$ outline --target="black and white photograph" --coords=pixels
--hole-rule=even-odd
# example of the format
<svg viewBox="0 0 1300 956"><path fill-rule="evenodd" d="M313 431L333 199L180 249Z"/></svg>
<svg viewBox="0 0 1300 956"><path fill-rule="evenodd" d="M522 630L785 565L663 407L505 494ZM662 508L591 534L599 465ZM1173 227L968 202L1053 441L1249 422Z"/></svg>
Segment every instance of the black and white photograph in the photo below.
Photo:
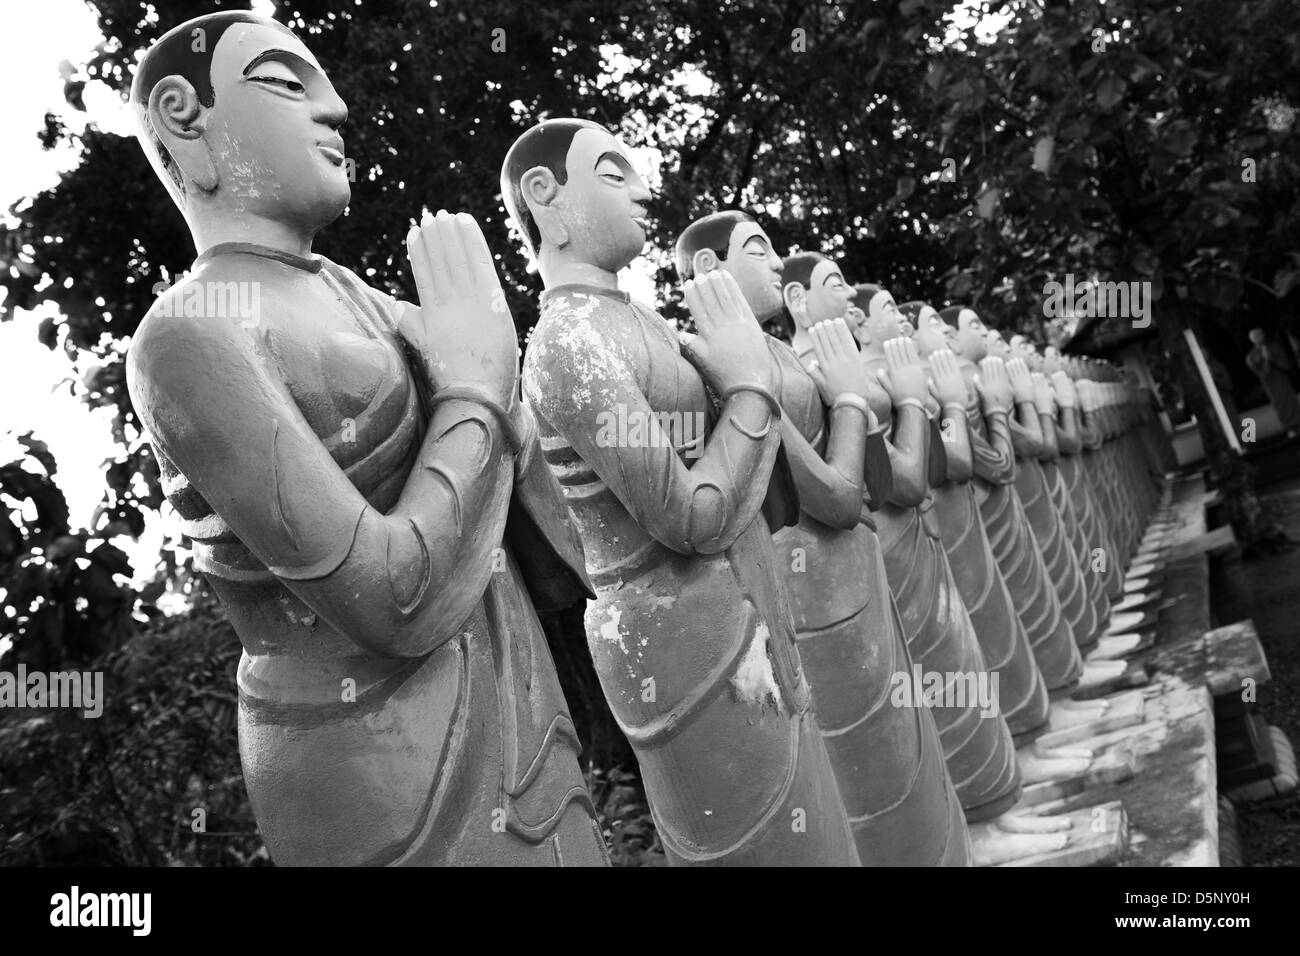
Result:
<svg viewBox="0 0 1300 956"><path fill-rule="evenodd" d="M1000 874L942 876L970 917L1010 907L1109 939L1151 928L1203 932L1222 945L1278 920L1286 903L1244 871L1300 865L1300 642L1300 4L1292 0L556 0L3 0L0 24L0 879L19 924L184 940L174 896L201 878L210 905L337 893L320 867L889 868L892 874L831 876L844 894L887 912L897 892L916 919L938 918L918 868L998 867ZM545 886L516 873L521 899L580 901L626 882ZM396 875L360 889L378 907L394 885L418 905L432 885Z"/></svg>

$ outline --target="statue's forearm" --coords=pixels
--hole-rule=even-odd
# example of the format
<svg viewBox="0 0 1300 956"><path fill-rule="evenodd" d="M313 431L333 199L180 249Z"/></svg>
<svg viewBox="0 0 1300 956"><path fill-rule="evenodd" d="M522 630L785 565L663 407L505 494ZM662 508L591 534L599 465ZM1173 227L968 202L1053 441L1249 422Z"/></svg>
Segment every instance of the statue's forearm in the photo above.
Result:
<svg viewBox="0 0 1300 956"><path fill-rule="evenodd" d="M801 508L819 521L832 527L848 529L855 526L859 520L863 495L866 433L866 417L853 407L841 406L827 411L830 428L824 460L790 421L783 418L781 428L783 442L799 496Z"/></svg>
<svg viewBox="0 0 1300 956"><path fill-rule="evenodd" d="M1042 437L1040 453L1037 457L1041 460L1054 460L1059 457L1059 449L1055 421L1052 415L1045 413L1039 413L1040 433Z"/></svg>
<svg viewBox="0 0 1300 956"><path fill-rule="evenodd" d="M1104 441L1104 437L1099 426L1096 414L1079 410L1080 436L1084 449L1093 450L1100 448Z"/></svg>
<svg viewBox="0 0 1300 956"><path fill-rule="evenodd" d="M1060 416L1057 428L1057 437L1059 450L1062 455L1076 455L1082 450L1082 437L1079 426L1078 411L1073 407L1063 407L1060 411Z"/></svg>
<svg viewBox="0 0 1300 956"><path fill-rule="evenodd" d="M1016 459L1011 432L1006 411L999 409L986 412L983 419L988 435L987 439L980 435L976 428L971 428L975 475L993 484L1008 484L1014 480Z"/></svg>
<svg viewBox="0 0 1300 956"><path fill-rule="evenodd" d="M929 490L929 462L928 451L930 422L923 407L908 404L894 410L895 421L890 458L893 476L893 486L889 502L904 507L915 507L924 501Z"/></svg>
<svg viewBox="0 0 1300 956"><path fill-rule="evenodd" d="M946 479L951 482L967 482L974 476L974 464L971 435L964 406L946 404L943 408L942 427L941 431L946 457Z"/></svg>
<svg viewBox="0 0 1300 956"><path fill-rule="evenodd" d="M665 543L682 553L718 553L729 547L758 515L780 444L780 418L762 398L750 391L737 392L726 402L716 428L706 442L704 454L694 469L682 469L686 487L676 484L682 500L672 493L658 505L664 514L661 527L669 533Z"/></svg>
<svg viewBox="0 0 1300 956"><path fill-rule="evenodd" d="M1016 401L1016 417L1008 419L1014 449L1017 457L1037 457L1042 451L1043 438L1035 404L1032 400Z"/></svg>
<svg viewBox="0 0 1300 956"><path fill-rule="evenodd" d="M293 567L272 568L290 588L349 639L382 655L404 657L425 655L455 635L484 592L497 563L512 489L514 454L505 441L503 427L490 412L472 402L454 400L440 404L397 504L385 515L366 505L360 514L351 543L339 566L324 575L301 578Z"/></svg>

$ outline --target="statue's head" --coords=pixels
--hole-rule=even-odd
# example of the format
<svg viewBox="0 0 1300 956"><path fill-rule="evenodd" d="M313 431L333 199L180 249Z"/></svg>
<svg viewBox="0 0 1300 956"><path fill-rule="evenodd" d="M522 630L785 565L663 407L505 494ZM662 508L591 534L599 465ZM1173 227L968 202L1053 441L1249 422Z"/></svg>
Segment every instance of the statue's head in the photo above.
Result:
<svg viewBox="0 0 1300 956"><path fill-rule="evenodd" d="M927 358L932 352L950 348L948 337L949 328L932 306L915 299L899 306L904 334L914 338L919 354Z"/></svg>
<svg viewBox="0 0 1300 956"><path fill-rule="evenodd" d="M857 334L859 340L863 345L872 344L881 348L885 342L903 335L903 317L891 293L878 285L867 283L855 285L857 303L863 315Z"/></svg>
<svg viewBox="0 0 1300 956"><path fill-rule="evenodd" d="M949 337L950 347L957 355L976 364L989 354L989 345L986 337L988 330L975 310L964 306L951 306L942 310L940 317L952 331Z"/></svg>
<svg viewBox="0 0 1300 956"><path fill-rule="evenodd" d="M1248 334L1250 341L1256 345L1264 345L1266 338L1264 330L1260 328L1255 328L1250 330Z"/></svg>
<svg viewBox="0 0 1300 956"><path fill-rule="evenodd" d="M1009 346L1012 357L1022 358L1031 371L1042 371L1042 357L1039 353L1036 344L1022 334L1013 334L1009 341Z"/></svg>
<svg viewBox="0 0 1300 956"><path fill-rule="evenodd" d="M625 145L603 126L590 121L568 118L542 121L519 137L508 151L502 167L501 185L505 206L524 242L536 259L546 252L557 253L570 261L595 266L612 274L627 266L644 249L648 231L646 216L651 194L632 164Z"/></svg>
<svg viewBox="0 0 1300 956"><path fill-rule="evenodd" d="M988 355L1001 358L1005 360L1016 357L998 330L989 328L984 335Z"/></svg>
<svg viewBox="0 0 1300 956"><path fill-rule="evenodd" d="M716 269L728 272L733 276L757 319L762 323L779 314L783 306L783 264L766 233L752 217L742 211L721 211L700 218L687 227L676 242L675 256L677 271L683 281Z"/></svg>
<svg viewBox="0 0 1300 956"><path fill-rule="evenodd" d="M783 287L782 292L784 304L796 328L804 329L819 322L845 317L855 293L845 280L840 269L834 260L815 252L800 252L786 257L782 264Z"/></svg>
<svg viewBox="0 0 1300 956"><path fill-rule="evenodd" d="M1048 345L1043 349L1042 370L1049 376L1056 372L1065 370L1065 363L1060 352L1055 346Z"/></svg>
<svg viewBox="0 0 1300 956"><path fill-rule="evenodd" d="M193 228L200 220L230 217L264 219L312 234L342 213L351 197L340 129L348 112L316 58L288 28L273 20L239 10L200 16L172 29L147 50L136 69L130 95L139 126L138 137L150 163Z"/></svg>

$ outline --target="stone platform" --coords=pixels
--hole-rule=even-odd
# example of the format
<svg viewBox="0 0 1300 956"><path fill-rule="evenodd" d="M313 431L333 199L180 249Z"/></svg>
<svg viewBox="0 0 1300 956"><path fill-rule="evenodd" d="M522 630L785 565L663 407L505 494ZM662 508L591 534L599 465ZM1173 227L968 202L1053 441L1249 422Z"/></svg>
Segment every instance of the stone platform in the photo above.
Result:
<svg viewBox="0 0 1300 956"><path fill-rule="evenodd" d="M1199 476L1174 482L1170 503L1157 520L1168 523L1160 569L1153 572L1160 595L1142 613L1143 639L1131 641L1131 653L1100 653L1094 664L1113 668L1122 659L1128 665L1122 676L1077 696L1112 702L1107 714L1092 727L1068 727L1055 741L1063 753L1080 750L1092 752L1095 767L1107 768L1077 779L1054 780L1029 788L1031 799L1017 809L1038 816L1067 816L1075 821L1074 833L1091 814L1092 821L1072 850L1026 858L1009 865L1220 866L1219 795L1217 781L1214 696L1268 681L1268 665L1250 622L1211 631L1208 554L1232 543L1224 528L1207 534L1205 512L1212 499ZM1132 696L1141 693L1141 706L1134 709ZM1109 812L1118 805L1123 813Z"/></svg>

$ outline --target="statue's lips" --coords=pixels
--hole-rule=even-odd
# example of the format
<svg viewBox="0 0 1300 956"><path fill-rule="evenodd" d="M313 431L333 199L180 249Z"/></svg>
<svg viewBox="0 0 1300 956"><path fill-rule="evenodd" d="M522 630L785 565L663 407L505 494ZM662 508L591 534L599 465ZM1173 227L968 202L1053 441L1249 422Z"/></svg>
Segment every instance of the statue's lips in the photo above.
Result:
<svg viewBox="0 0 1300 956"><path fill-rule="evenodd" d="M647 220L640 217L633 217L632 221L639 226L646 235L648 235L649 229Z"/></svg>
<svg viewBox="0 0 1300 956"><path fill-rule="evenodd" d="M334 165L339 166L343 165L345 159L342 140L337 141L317 143L318 148Z"/></svg>

